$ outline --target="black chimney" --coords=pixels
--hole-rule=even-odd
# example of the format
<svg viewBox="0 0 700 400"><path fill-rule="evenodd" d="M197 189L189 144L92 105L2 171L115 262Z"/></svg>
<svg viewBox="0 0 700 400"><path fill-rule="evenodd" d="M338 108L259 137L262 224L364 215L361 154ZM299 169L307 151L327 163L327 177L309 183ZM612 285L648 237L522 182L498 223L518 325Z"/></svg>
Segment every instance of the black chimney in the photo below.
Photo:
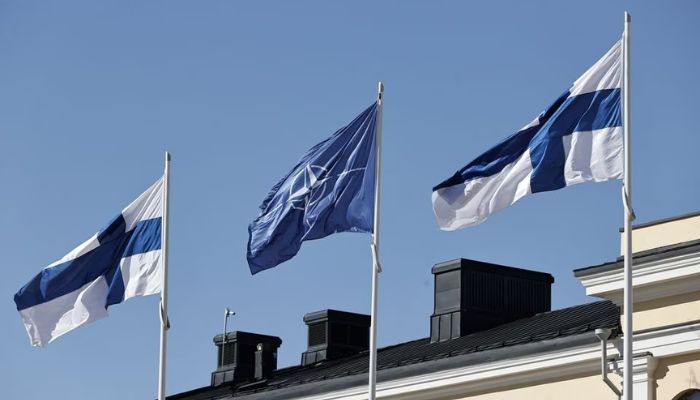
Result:
<svg viewBox="0 0 700 400"><path fill-rule="evenodd" d="M239 382L263 379L276 369L277 359L277 350L283 341L278 337L238 331L226 333L225 343L223 335L216 335L213 340L218 349L217 356L217 369L211 374L211 386L217 386L229 382ZM222 349L224 353L224 358L222 364Z"/></svg>
<svg viewBox="0 0 700 400"><path fill-rule="evenodd" d="M554 278L549 274L466 259L458 259L434 265L432 269L435 279L434 312L431 317L431 342L445 341L463 336L470 333L491 328L498 325L551 310L551 288Z"/></svg>
<svg viewBox="0 0 700 400"><path fill-rule="evenodd" d="M367 315L334 310L325 310L309 313L304 316L304 321L308 326L308 346L307 351L303 353L301 362L304 366L327 360L336 359L355 354L368 349L369 345L369 332L371 317Z"/></svg>

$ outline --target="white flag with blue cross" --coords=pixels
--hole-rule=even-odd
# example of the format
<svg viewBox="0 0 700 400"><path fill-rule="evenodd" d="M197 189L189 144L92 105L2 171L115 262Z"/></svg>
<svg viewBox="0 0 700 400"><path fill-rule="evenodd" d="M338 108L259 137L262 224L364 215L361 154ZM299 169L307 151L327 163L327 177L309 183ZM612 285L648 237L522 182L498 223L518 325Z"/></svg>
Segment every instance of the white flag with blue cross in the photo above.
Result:
<svg viewBox="0 0 700 400"><path fill-rule="evenodd" d="M477 158L433 189L432 200L434 212L440 229L450 231L481 223L494 213L511 205L528 194L554 190L584 182L597 182L623 178L623 136L621 112L621 42L617 42L603 57L574 82L573 86L533 121Z"/></svg>
<svg viewBox="0 0 700 400"><path fill-rule="evenodd" d="M161 231L163 215L164 187L163 178L160 178L125 209L103 229L62 258L46 267L15 294L14 299L33 346L43 346L77 327L107 316L107 308L135 296L143 296L161 293L163 276L161 241Z"/></svg>

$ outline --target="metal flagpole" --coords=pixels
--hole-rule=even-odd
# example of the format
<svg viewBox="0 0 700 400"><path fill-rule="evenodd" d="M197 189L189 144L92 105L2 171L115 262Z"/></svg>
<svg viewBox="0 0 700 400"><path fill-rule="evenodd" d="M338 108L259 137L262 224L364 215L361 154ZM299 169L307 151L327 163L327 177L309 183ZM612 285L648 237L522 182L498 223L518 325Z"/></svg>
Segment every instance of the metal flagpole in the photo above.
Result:
<svg viewBox="0 0 700 400"><path fill-rule="evenodd" d="M166 355L167 339L167 331L169 328L169 323L167 310L168 294L168 244L169 234L168 230L169 212L168 208L169 204L169 180L171 155L166 150L165 157L165 165L163 189L164 198L163 201L163 209L161 238L163 263L163 280L161 293L160 312L160 320L161 324L160 341L159 375L158 396L158 400L165 400Z"/></svg>
<svg viewBox="0 0 700 400"><path fill-rule="evenodd" d="M379 228L380 220L379 216L380 200L381 155L381 146L383 115L383 97L384 87L382 82L378 82L378 89L375 138L375 188L374 211L373 230L371 247L373 259L372 274L371 317L370 340L369 367L369 400L375 400L376 396L377 345L376 341L377 333L377 308L378 286L378 275L381 270L378 253L379 241Z"/></svg>
<svg viewBox="0 0 700 400"><path fill-rule="evenodd" d="M623 349L624 366L623 371L623 395L625 400L633 400L632 386L633 366L633 291L632 268L632 222L635 217L632 208L631 160L630 91L630 28L631 17L629 13L625 11L624 18L623 49L622 65L623 69L623 80L622 84L623 96L623 110L624 158L624 172L623 195L625 244L624 253L624 317L623 336L624 340Z"/></svg>

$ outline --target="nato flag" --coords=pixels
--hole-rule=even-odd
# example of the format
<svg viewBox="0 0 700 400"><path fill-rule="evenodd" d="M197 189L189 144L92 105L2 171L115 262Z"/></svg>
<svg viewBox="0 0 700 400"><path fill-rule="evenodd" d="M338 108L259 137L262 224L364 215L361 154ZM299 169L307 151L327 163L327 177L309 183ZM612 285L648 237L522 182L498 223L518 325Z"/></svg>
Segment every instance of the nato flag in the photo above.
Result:
<svg viewBox="0 0 700 400"><path fill-rule="evenodd" d="M303 241L319 239L338 232L373 232L374 191L375 177L375 135L377 107L376 103L365 110L346 126L338 130L330 137L311 148L301 159L296 166L273 187L260 206L261 213L249 226L249 239L247 253L248 262L252 274L274 267L296 255Z"/></svg>

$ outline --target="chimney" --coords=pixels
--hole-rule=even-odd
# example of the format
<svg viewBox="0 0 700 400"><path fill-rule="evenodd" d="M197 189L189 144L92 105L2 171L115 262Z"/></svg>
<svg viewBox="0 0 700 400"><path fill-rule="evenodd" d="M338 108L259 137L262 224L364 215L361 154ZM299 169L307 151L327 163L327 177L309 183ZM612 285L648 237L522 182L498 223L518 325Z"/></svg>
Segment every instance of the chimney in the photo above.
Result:
<svg viewBox="0 0 700 400"><path fill-rule="evenodd" d="M334 310L324 310L306 314L303 319L308 326L308 346L307 351L303 353L301 362L303 366L323 361L336 359L359 353L369 348L369 332L371 317L367 315Z"/></svg>
<svg viewBox="0 0 700 400"><path fill-rule="evenodd" d="M431 343L449 340L539 313L551 310L551 288L554 278L549 274L466 259L458 259L437 264L431 269L435 277L434 311L431 317Z"/></svg>
<svg viewBox="0 0 700 400"><path fill-rule="evenodd" d="M278 337L239 331L227 332L224 344L224 335L216 335L213 340L218 349L217 354L217 369L211 374L211 386L216 386L230 382L236 383L246 381L259 380L268 377L270 373L276 369L277 363L277 350L283 341ZM224 352L224 359L222 365L222 348Z"/></svg>

